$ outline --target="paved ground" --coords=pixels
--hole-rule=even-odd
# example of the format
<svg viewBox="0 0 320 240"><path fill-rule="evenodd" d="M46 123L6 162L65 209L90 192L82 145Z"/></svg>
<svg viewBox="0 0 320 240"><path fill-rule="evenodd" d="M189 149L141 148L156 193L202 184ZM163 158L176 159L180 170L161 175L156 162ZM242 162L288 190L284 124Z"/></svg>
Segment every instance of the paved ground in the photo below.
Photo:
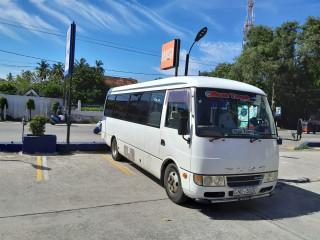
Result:
<svg viewBox="0 0 320 240"><path fill-rule="evenodd" d="M93 134L93 130L96 125L94 124L72 124L70 128L70 142L102 142L100 134L99 135ZM22 142L22 134L23 128L21 122L0 122L0 142ZM45 130L46 128L45 134L55 134L57 137L57 142L66 142L67 134L67 124L58 124L56 125L46 124ZM24 129L24 134L30 134L29 127L27 124Z"/></svg>
<svg viewBox="0 0 320 240"><path fill-rule="evenodd" d="M276 193L273 197L244 202L203 205L192 201L182 207L169 201L164 190L154 178L128 161L119 162L117 167L111 159L109 152L99 153L74 153L70 155L58 155L46 156L24 155L17 153L0 153L0 239L156 239L296 239L319 239L320 231L320 151L313 150L293 151L281 150L280 173Z"/></svg>
<svg viewBox="0 0 320 240"><path fill-rule="evenodd" d="M72 124L70 134L70 142L101 142L101 136L93 134L93 129L95 126L95 124ZM0 122L0 142L21 142L22 136L22 124L18 122ZM283 145L279 148L290 150L304 142L320 142L320 133L312 134L303 133L301 141L294 141L291 134L292 130L279 130L278 132L280 137L286 139L291 139L289 140L284 140ZM45 134L53 134L57 135L57 142L66 142L66 136L67 128L66 124L56 125L46 124L46 130ZM30 133L28 125L25 128L25 134Z"/></svg>
<svg viewBox="0 0 320 240"><path fill-rule="evenodd" d="M75 152L69 155L59 155L41 156L0 152L0 239L146 239L291 239L319 239L320 231L320 150L312 150L292 151L293 147L299 145L304 141L319 141L320 134L303 134L303 139L299 142L286 140L280 149L280 167L279 180L275 195L270 198L259 199L245 202L205 205L190 201L187 205L180 206L173 203L168 199L158 180L128 161L117 163L113 162L109 152L95 153L83 153ZM9 141L21 141L22 123L0 122L0 142ZM71 128L71 141L101 141L100 135L92 134L93 125L74 124ZM47 134L56 134L59 142L66 141L66 125L47 126ZM291 139L291 131L279 131L280 137Z"/></svg>

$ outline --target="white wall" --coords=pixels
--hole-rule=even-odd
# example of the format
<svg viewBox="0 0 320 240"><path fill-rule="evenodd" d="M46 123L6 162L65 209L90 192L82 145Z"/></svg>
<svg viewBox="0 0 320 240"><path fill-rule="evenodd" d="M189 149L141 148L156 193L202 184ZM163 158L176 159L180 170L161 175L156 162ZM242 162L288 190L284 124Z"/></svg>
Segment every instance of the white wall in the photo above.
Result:
<svg viewBox="0 0 320 240"><path fill-rule="evenodd" d="M50 117L52 113L51 112L51 107L53 102L58 101L62 106L63 100L64 99L56 98L37 97L31 96L26 96L12 95L0 94L0 97L4 97L6 98L8 102L7 115L12 117L14 119L19 118L23 118L21 117L25 116L29 119L29 110L26 109L26 103L28 99L33 99L35 103L35 109L31 111L31 115L32 119L35 115L43 115L47 117Z"/></svg>

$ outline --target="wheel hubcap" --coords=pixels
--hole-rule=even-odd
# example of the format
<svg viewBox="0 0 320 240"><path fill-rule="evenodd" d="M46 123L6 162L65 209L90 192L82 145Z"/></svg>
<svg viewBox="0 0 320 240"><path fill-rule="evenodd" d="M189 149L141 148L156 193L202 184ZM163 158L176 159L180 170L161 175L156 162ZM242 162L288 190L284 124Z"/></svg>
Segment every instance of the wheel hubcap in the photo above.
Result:
<svg viewBox="0 0 320 240"><path fill-rule="evenodd" d="M115 141L114 141L112 145L112 151L114 157L117 153L117 145Z"/></svg>
<svg viewBox="0 0 320 240"><path fill-rule="evenodd" d="M167 181L167 185L169 190L171 194L176 194L178 192L179 186L179 180L176 172L175 171L171 171L169 175Z"/></svg>

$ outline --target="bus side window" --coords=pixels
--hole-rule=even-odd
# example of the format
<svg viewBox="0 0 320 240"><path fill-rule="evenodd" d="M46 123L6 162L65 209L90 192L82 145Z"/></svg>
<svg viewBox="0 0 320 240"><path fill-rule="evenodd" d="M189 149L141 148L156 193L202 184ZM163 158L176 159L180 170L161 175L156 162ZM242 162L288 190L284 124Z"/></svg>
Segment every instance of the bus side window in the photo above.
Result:
<svg viewBox="0 0 320 240"><path fill-rule="evenodd" d="M175 90L169 91L169 94L167 107L166 116L165 126L169 128L179 129L178 128L178 124L180 117L189 117L190 103L190 93L188 89L184 89L180 90Z"/></svg>
<svg viewBox="0 0 320 240"><path fill-rule="evenodd" d="M114 104L115 96L117 95L111 95L109 96L108 96L105 107L104 116L111 117L113 112Z"/></svg>
<svg viewBox="0 0 320 240"><path fill-rule="evenodd" d="M156 127L160 127L161 116L163 105L165 95L165 91L161 91L157 92L153 92L151 95L150 104L150 108L148 116L148 125L154 126Z"/></svg>
<svg viewBox="0 0 320 240"><path fill-rule="evenodd" d="M130 94L120 94L122 95L117 95L115 102L114 107L113 117L124 120L126 120L127 116L128 103L130 96Z"/></svg>
<svg viewBox="0 0 320 240"><path fill-rule="evenodd" d="M147 92L143 93L131 94L131 97L128 108L128 121L129 121L141 124L146 124L147 120L148 112L149 110L151 93Z"/></svg>

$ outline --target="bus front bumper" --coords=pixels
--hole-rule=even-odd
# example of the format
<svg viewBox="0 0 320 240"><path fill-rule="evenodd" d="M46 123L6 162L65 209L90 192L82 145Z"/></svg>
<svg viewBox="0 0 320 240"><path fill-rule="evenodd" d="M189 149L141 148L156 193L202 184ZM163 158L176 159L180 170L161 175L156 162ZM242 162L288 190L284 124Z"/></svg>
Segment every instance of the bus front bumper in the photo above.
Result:
<svg viewBox="0 0 320 240"><path fill-rule="evenodd" d="M200 203L215 203L230 202L245 201L259 198L268 197L272 196L274 193L274 191L270 191L272 192L257 195L249 196L242 196L231 198L217 198L213 199L203 198L205 199L199 198L197 198L194 200Z"/></svg>

